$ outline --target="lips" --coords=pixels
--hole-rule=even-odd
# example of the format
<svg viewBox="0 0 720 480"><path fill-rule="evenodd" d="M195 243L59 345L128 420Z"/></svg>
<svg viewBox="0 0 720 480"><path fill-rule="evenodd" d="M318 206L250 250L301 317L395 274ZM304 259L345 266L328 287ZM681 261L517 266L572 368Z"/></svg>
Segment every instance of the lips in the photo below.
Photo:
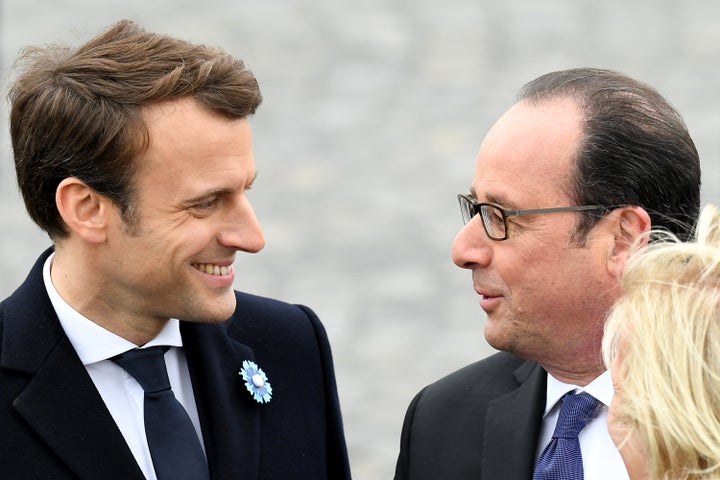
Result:
<svg viewBox="0 0 720 480"><path fill-rule="evenodd" d="M502 297L494 296L496 297L486 296L482 296L479 304L482 309L488 314L489 314L496 309L502 300Z"/></svg>
<svg viewBox="0 0 720 480"><path fill-rule="evenodd" d="M484 299L488 299L495 298L502 296L502 295L494 293L493 292L476 287L475 289L476 293Z"/></svg>
<svg viewBox="0 0 720 480"><path fill-rule="evenodd" d="M502 299L502 295L496 292L478 287L476 285L475 290L480 297L479 305L487 314L494 310L498 306Z"/></svg>

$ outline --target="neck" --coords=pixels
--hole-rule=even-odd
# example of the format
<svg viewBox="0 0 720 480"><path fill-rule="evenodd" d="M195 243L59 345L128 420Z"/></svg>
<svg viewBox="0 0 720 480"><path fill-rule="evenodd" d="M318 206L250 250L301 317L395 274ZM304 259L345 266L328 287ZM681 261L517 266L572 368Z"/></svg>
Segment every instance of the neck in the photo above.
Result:
<svg viewBox="0 0 720 480"><path fill-rule="evenodd" d="M164 318L150 318L142 314L135 314L116 307L123 302L114 302L112 297L109 293L109 289L105 288L89 273L93 270L92 259L87 259L81 263L82 268L75 268L79 264L56 250L51 268L50 275L54 287L65 302L82 315L103 328L135 344L140 346L155 338L170 319Z"/></svg>
<svg viewBox="0 0 720 480"><path fill-rule="evenodd" d="M561 382L584 387L600 376L606 369L601 365L597 365L593 368L585 370L571 370L554 368L544 365L542 365L548 373Z"/></svg>

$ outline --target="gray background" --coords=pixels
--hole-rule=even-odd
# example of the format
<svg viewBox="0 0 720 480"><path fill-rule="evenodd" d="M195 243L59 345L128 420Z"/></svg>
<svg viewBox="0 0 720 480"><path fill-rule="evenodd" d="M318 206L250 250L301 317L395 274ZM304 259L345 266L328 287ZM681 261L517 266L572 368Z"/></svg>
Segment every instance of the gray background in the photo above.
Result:
<svg viewBox="0 0 720 480"><path fill-rule="evenodd" d="M601 66L620 70L655 85L683 114L700 152L704 171L703 201L720 203L720 3L716 0L415 0L326 1L316 0L134 0L112 1L68 0L0 0L2 91L6 93L8 70L21 46L62 40L76 45L119 18L132 18L147 28L222 47L246 60L258 77L266 99L252 122L259 177L251 196L267 237L267 247L259 255L239 255L237 288L312 306L323 319L332 342L354 477L361 480L392 478L404 410L416 391L425 384L492 351L483 340L483 317L468 276L450 261L450 245L461 224L455 194L470 187L477 147L494 120L508 107L516 90L526 81L548 71L577 66ZM0 298L12 293L48 240L26 217L15 184L8 136L7 107L3 100L0 117Z"/></svg>

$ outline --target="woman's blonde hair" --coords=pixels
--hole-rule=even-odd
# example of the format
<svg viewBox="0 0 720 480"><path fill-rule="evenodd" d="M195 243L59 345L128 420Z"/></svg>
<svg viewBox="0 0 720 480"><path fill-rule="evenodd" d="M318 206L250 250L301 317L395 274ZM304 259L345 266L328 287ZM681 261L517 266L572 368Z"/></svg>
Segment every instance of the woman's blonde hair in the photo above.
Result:
<svg viewBox="0 0 720 480"><path fill-rule="evenodd" d="M623 341L623 354L615 380L622 392L622 404L616 412L618 421L628 428L628 435L635 434L646 445L650 479L699 479L720 478L720 214L715 206L709 205L702 210L695 230L694 241L685 243L668 234L664 240L640 249L629 260L622 278L623 295L613 308L606 323L603 344L604 363L609 367L621 336Z"/></svg>

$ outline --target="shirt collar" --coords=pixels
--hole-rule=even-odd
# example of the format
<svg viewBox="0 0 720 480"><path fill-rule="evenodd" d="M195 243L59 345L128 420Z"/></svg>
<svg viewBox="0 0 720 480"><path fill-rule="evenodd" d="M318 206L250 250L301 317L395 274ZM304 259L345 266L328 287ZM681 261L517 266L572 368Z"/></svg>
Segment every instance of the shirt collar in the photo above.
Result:
<svg viewBox="0 0 720 480"><path fill-rule="evenodd" d="M606 406L610 405L613 394L613 390L612 383L609 371L607 370L586 386L582 387L575 385L562 382L548 373L547 378L547 387L546 404L544 416L548 414L558 402L562 396L569 392L574 391L577 393L583 392L587 392Z"/></svg>
<svg viewBox="0 0 720 480"><path fill-rule="evenodd" d="M52 283L50 272L54 256L54 252L45 262L43 270L43 280L50 299L63 329L84 365L87 365L107 359L138 346L102 327L81 314L66 302L57 291ZM177 347L182 347L182 339L178 319L170 319L156 337L143 346L167 345Z"/></svg>

